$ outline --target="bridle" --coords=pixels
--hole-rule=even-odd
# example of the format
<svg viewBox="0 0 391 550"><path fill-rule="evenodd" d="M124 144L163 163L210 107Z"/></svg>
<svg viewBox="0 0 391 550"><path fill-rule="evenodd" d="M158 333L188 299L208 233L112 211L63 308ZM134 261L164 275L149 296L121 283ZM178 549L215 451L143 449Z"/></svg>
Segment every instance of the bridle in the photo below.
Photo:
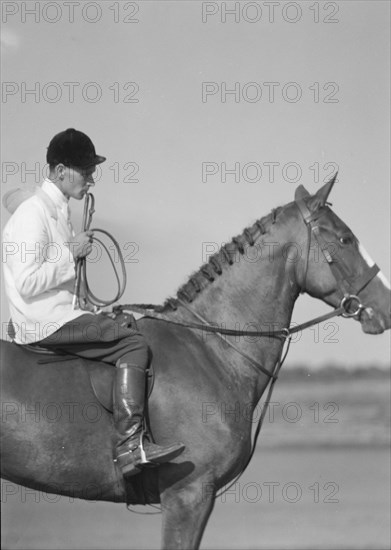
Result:
<svg viewBox="0 0 391 550"><path fill-rule="evenodd" d="M342 263L334 260L328 249L328 244L321 233L319 225L316 222L328 211L328 207L323 207L312 213L308 208L304 200L300 199L295 202L302 216L308 230L307 245L307 249L305 261L304 274L302 286L302 292L305 291L308 272L310 248L311 244L311 236L314 235L316 241L337 283L338 289L342 292L342 296L339 307L336 311L342 308L343 312L339 314L345 317L356 317L359 321L362 311L367 308L360 301L359 294L379 272L380 268L375 264L364 271L360 277L351 283Z"/></svg>
<svg viewBox="0 0 391 550"><path fill-rule="evenodd" d="M176 321L163 314L135 304L118 305L115 310L126 310L141 313L146 317L157 319L172 324L216 334L257 369L275 381L278 377L278 373L287 354L288 348L282 358L282 349L279 359L272 373L239 348L231 341L222 336L243 336L280 338L288 342L288 347L292 336L296 333L337 316L360 318L361 312L366 309L358 296L381 269L375 264L369 268L353 283L349 283L349 278L341 263L334 260L328 249L328 243L324 238L317 222L329 209L325 206L312 213L308 208L304 200L300 199L295 202L301 214L308 231L303 281L300 292L304 292L308 273L310 250L313 234L318 244L342 294L339 306L333 310L327 313L293 327L262 331L229 329L211 325L207 320L180 298L175 299L193 316L203 324L180 321Z"/></svg>

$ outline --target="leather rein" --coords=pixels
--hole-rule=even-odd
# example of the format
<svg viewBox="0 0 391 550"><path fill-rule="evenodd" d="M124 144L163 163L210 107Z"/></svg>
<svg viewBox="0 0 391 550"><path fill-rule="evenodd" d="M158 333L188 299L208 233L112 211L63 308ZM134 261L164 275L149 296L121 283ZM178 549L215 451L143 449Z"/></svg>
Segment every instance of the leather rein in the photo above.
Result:
<svg viewBox="0 0 391 550"><path fill-rule="evenodd" d="M334 261L327 248L328 244L322 236L317 220L328 210L324 207L312 214L303 200L294 201L302 216L308 230L307 247L303 281L301 293L305 291L308 270L311 239L313 234L333 275L343 293L339 306L333 310L296 326L262 331L229 329L211 325L211 324L182 300L177 298L178 302L203 324L173 320L160 313L135 304L129 304L118 306L114 309L126 310L141 313L146 317L152 318L179 326L216 334L221 337L224 341L252 364L256 368L275 381L278 376L278 372L288 352L281 361L283 348L273 373L269 371L223 336L243 336L280 338L289 343L294 334L329 319L338 316L359 318L365 307L358 296L381 269L375 264L369 268L356 280L354 285L348 282L346 273L340 263Z"/></svg>
<svg viewBox="0 0 391 550"><path fill-rule="evenodd" d="M111 305L121 298L126 288L126 272L124 260L120 246L116 239L107 231L99 228L92 228L91 231L104 234L112 243L110 248L114 247L121 266L122 280L120 280L115 263L108 248L103 241L98 238L94 235L93 240L99 243L106 252L114 273L117 283L117 292L114 298L106 300L97 297L91 290L88 283L86 257L78 259L76 266L76 276L75 280L73 308L78 307L83 310L88 310L92 309L97 310L102 307ZM95 197L91 192L86 192L85 199L82 226L82 232L90 230L93 215L95 212Z"/></svg>

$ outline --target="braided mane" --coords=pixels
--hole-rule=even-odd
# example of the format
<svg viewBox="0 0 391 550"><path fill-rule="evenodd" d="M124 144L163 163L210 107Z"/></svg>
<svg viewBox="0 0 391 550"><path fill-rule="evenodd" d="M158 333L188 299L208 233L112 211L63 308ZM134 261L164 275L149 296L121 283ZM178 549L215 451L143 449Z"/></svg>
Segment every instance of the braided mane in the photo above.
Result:
<svg viewBox="0 0 391 550"><path fill-rule="evenodd" d="M177 309L178 299L188 303L192 302L201 291L211 283L233 264L236 253L244 254L245 249L254 245L259 237L267 233L271 225L274 224L283 207L278 207L249 227L245 228L242 233L235 237L228 243L222 245L219 251L209 257L208 261L189 277L188 281L179 288L175 298L168 298L162 306L153 306L154 310L160 312Z"/></svg>

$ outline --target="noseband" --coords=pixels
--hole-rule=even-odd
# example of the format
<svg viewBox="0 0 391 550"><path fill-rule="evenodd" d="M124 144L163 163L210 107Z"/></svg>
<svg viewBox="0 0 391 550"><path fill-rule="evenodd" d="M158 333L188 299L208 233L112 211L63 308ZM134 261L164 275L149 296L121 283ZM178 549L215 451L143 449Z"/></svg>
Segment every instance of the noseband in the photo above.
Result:
<svg viewBox="0 0 391 550"><path fill-rule="evenodd" d="M302 288L302 293L305 290L307 278L311 240L313 234L316 241L324 256L337 283L338 288L340 289L343 295L341 299L339 307L343 309L342 317L355 317L359 319L362 311L367 308L362 303L358 296L361 292L377 274L381 269L375 264L364 271L364 272L356 281L350 281L341 263L334 261L328 249L328 244L321 233L319 225L316 223L320 217L324 215L327 211L326 206L312 213L308 208L303 199L295 201L308 230L307 247Z"/></svg>

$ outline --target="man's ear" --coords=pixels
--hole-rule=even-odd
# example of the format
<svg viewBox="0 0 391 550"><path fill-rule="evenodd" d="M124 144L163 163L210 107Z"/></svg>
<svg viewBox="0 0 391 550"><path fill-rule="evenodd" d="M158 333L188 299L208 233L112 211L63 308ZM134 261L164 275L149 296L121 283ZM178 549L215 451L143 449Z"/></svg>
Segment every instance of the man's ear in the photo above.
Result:
<svg viewBox="0 0 391 550"><path fill-rule="evenodd" d="M53 170L53 176L55 180L59 180L57 179L63 180L64 178L66 168L64 164L60 163L56 165Z"/></svg>

